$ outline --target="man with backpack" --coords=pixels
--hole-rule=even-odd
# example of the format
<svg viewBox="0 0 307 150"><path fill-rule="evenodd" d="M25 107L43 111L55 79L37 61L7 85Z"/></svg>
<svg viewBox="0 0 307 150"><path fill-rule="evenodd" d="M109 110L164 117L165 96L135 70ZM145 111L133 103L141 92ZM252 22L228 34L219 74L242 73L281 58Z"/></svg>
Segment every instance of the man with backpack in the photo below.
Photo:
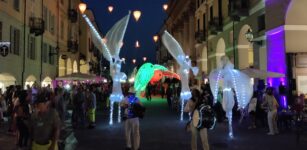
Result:
<svg viewBox="0 0 307 150"><path fill-rule="evenodd" d="M142 118L144 114L144 108L141 103L138 97L135 96L135 92L132 86L129 90L128 95L122 100L120 104L121 106L124 110L124 116L125 130L126 146L126 150L139 150L140 148L140 139L139 122L139 118ZM132 146L131 139L132 137L133 139L133 144Z"/></svg>
<svg viewBox="0 0 307 150"><path fill-rule="evenodd" d="M191 116L191 121L189 122L187 127L191 130L191 149L193 150L197 150L197 140L198 132L200 135L203 149L205 150L209 150L208 137L207 132L207 128L211 128L214 127L215 122L215 118L214 113L210 106L206 104L205 105L205 101L201 99L201 95L199 90L197 89L193 89L192 92L192 97L187 103L184 110L185 112L189 112Z"/></svg>

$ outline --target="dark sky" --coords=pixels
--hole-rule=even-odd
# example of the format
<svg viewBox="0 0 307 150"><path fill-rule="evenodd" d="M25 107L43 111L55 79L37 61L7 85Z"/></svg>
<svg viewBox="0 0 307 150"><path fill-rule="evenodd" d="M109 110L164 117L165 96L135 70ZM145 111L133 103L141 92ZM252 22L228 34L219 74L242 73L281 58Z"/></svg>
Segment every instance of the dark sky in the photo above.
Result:
<svg viewBox="0 0 307 150"><path fill-rule="evenodd" d="M155 50L156 45L153 40L153 37L160 29L166 16L166 14L162 7L165 2L166 4L168 0L83 0L93 12L100 31L105 35L108 30L119 20L126 15L127 15L129 10L131 10L131 15L130 19L124 39L124 45L120 53L120 57L126 57L126 64L123 63L122 70L129 74L133 67L132 61L133 57L137 59L137 64L143 63L143 56L147 57L147 61L151 62L155 62L156 51ZM135 21L132 12L137 9L143 12L138 22ZM113 5L114 9L112 13L109 13L107 9L109 5ZM135 47L135 40L139 40L141 47L137 49Z"/></svg>

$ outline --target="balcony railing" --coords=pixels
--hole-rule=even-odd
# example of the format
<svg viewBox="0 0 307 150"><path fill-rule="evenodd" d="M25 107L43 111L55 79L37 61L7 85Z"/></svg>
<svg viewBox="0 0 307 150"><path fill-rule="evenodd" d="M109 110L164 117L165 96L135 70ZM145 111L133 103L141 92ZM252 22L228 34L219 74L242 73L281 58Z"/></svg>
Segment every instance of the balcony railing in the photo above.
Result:
<svg viewBox="0 0 307 150"><path fill-rule="evenodd" d="M69 20L73 23L76 23L78 19L78 12L74 9L69 9L68 12L69 12L68 15Z"/></svg>
<svg viewBox="0 0 307 150"><path fill-rule="evenodd" d="M249 0L232 0L229 4L229 6L228 4L229 10L228 8L230 16L240 16L238 17L244 16L248 16L249 14L250 4Z"/></svg>
<svg viewBox="0 0 307 150"><path fill-rule="evenodd" d="M70 52L75 53L78 51L78 42L74 40L68 40L67 46L68 48L69 53Z"/></svg>
<svg viewBox="0 0 307 150"><path fill-rule="evenodd" d="M44 20L42 18L30 17L29 25L30 27L30 32L31 34L35 34L35 36L38 36L43 34L44 32Z"/></svg>
<svg viewBox="0 0 307 150"><path fill-rule="evenodd" d="M212 34L216 34L218 32L222 32L223 30L223 25L222 21L223 22L222 18L216 17L213 18L213 19L209 21L209 29Z"/></svg>
<svg viewBox="0 0 307 150"><path fill-rule="evenodd" d="M201 30L195 33L195 38L197 42L197 43L201 43L205 41L206 39L205 32Z"/></svg>

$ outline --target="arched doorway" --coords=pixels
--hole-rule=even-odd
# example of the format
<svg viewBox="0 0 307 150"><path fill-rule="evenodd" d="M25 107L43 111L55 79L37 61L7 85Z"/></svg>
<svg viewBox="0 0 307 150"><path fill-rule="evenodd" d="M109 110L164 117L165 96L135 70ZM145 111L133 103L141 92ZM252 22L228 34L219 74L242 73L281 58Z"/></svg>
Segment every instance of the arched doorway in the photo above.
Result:
<svg viewBox="0 0 307 150"><path fill-rule="evenodd" d="M89 67L88 63L87 63L83 60L81 58L80 63L80 72L86 74L89 72Z"/></svg>
<svg viewBox="0 0 307 150"><path fill-rule="evenodd" d="M45 87L49 85L52 87L52 79L48 76L46 77L45 77L41 84L42 84L42 87Z"/></svg>
<svg viewBox="0 0 307 150"><path fill-rule="evenodd" d="M0 75L0 90L1 88L3 92L7 89L5 88L11 85L15 85L16 79L15 77L7 73L3 73L1 74Z"/></svg>
<svg viewBox="0 0 307 150"><path fill-rule="evenodd" d="M248 67L253 66L254 62L254 56L253 47L251 43L247 40L245 35L248 30L252 28L248 25L243 25L239 33L238 44L238 61L239 69L247 68Z"/></svg>
<svg viewBox="0 0 307 150"><path fill-rule="evenodd" d="M220 61L221 57L225 55L225 53L226 47L225 42L223 38L220 38L217 43L216 52L216 66L219 66L220 65Z"/></svg>
<svg viewBox="0 0 307 150"><path fill-rule="evenodd" d="M202 50L201 57L201 61L200 59L202 66L201 70L202 68L202 71L207 72L208 71L208 67L207 52L207 48L205 45Z"/></svg>
<svg viewBox="0 0 307 150"><path fill-rule="evenodd" d="M33 75L29 75L26 79L24 86L25 85L24 89L25 87L25 90L28 85L31 87L34 83L36 81L36 77Z"/></svg>
<svg viewBox="0 0 307 150"><path fill-rule="evenodd" d="M72 74L72 62L70 58L67 59L66 67L67 71L66 69L67 73L65 74L69 75Z"/></svg>
<svg viewBox="0 0 307 150"><path fill-rule="evenodd" d="M73 63L73 73L78 73L78 65L76 60L74 60Z"/></svg>
<svg viewBox="0 0 307 150"><path fill-rule="evenodd" d="M61 58L61 55L58 60L59 62L59 66L58 70L59 68L59 72L58 76L65 76L66 72L65 60Z"/></svg>

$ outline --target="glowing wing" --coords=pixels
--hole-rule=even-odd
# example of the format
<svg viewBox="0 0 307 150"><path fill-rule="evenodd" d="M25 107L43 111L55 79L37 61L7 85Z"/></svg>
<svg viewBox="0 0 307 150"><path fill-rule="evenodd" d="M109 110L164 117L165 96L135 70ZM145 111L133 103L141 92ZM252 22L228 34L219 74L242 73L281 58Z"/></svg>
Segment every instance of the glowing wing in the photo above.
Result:
<svg viewBox="0 0 307 150"><path fill-rule="evenodd" d="M165 67L160 65L155 64L154 66L153 64L153 69L156 70L166 71L169 70Z"/></svg>
<svg viewBox="0 0 307 150"><path fill-rule="evenodd" d="M150 63L145 63L145 64L141 66L137 73L135 78L134 87L135 91L144 91L147 85L151 79L154 75L154 65Z"/></svg>
<svg viewBox="0 0 307 150"><path fill-rule="evenodd" d="M164 34L162 36L162 41L165 46L168 50L171 55L178 61L176 62L180 62L182 60L178 60L178 56L182 56L184 57L185 55L182 48L178 42L177 42L175 38L166 31L164 31Z"/></svg>
<svg viewBox="0 0 307 150"><path fill-rule="evenodd" d="M222 70L218 69L220 70L214 69L216 70L211 71L210 76L209 74L209 78L210 88L214 98L214 103L218 102L217 101L218 95L219 86L219 82L221 79L222 74Z"/></svg>
<svg viewBox="0 0 307 150"><path fill-rule="evenodd" d="M99 33L93 24L88 17L84 14L81 16L83 16L88 25L89 25L92 39L92 41L95 46L103 55L108 61L111 61L112 59L112 57L108 48L103 42L101 35Z"/></svg>
<svg viewBox="0 0 307 150"><path fill-rule="evenodd" d="M130 11L129 14L120 20L110 29L106 35L105 40L106 38L106 44L109 49L112 56L119 56L120 50L123 44L123 40L126 30L129 21L130 15Z"/></svg>
<svg viewBox="0 0 307 150"><path fill-rule="evenodd" d="M253 87L250 81L250 77L249 77L245 74L237 70L233 69L233 71L230 71L230 73L232 77L233 80L232 80L234 87L238 103L238 107L243 109L246 107L250 100L252 96L253 92Z"/></svg>

